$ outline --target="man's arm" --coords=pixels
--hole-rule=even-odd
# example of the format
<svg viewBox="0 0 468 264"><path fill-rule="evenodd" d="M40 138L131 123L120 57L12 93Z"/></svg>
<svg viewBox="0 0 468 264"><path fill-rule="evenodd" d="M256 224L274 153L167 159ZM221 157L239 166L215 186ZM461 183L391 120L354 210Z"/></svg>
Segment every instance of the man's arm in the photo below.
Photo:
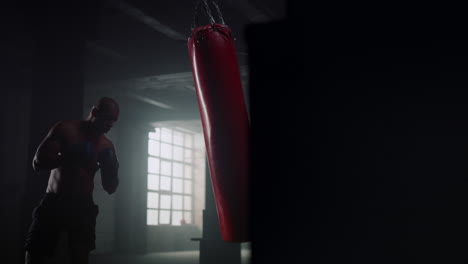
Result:
<svg viewBox="0 0 468 264"><path fill-rule="evenodd" d="M119 184L118 173L119 164L113 145L112 147L107 148L100 152L99 164L101 172L101 182L103 187L105 191L111 194L115 192Z"/></svg>
<svg viewBox="0 0 468 264"><path fill-rule="evenodd" d="M60 122L53 126L47 135L44 139L40 144L34 156L32 165L34 170L37 171L51 170L57 168L60 164L60 155L59 155L61 148L61 131L63 124Z"/></svg>

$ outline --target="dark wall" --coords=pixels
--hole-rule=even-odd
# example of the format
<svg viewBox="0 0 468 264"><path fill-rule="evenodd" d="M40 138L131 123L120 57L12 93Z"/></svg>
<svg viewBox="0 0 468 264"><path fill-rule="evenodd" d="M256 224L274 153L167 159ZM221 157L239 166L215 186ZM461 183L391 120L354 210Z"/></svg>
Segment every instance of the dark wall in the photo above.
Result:
<svg viewBox="0 0 468 264"><path fill-rule="evenodd" d="M29 139L29 118L31 98L30 84L29 80L30 74L20 67L27 58L27 53L20 53L13 47L25 47L21 45L27 38L14 32L22 32L26 29L18 23L7 23L16 16L20 20L22 15L17 13L13 6L7 4L0 11L0 35L2 39L0 46L0 56L3 60L0 64L0 119L2 123L0 130L0 166L2 170L0 174L0 185L2 189L0 196L0 212L5 216L0 219L0 225L2 229L0 233L3 238L0 243L0 254L5 263L13 263L16 259L20 241L17 224L20 220L20 203L23 191L22 187L26 178L26 162Z"/></svg>
<svg viewBox="0 0 468 264"><path fill-rule="evenodd" d="M19 229L18 224L21 220L21 201L26 180L26 168L29 137L29 127L30 93L19 87L15 87L15 83L10 83L3 81L1 85L7 85L17 88L16 92L2 93L2 103L0 107L0 118L3 124L0 134L0 143L2 147L0 151L0 166L3 168L0 177L0 185L3 189L0 196L0 210L4 215L0 221L3 230L1 233L3 238L1 243L2 247L0 254L6 263L13 263L16 259L18 251L18 245L22 244L23 242L18 234Z"/></svg>
<svg viewBox="0 0 468 264"><path fill-rule="evenodd" d="M48 176L32 172L32 157L37 147L52 125L59 120L81 118L83 99L82 59L85 38L89 37L92 30L88 23L94 17L86 12L88 1L71 1L68 6L55 1L47 1L40 4L24 1L19 1L2 8L1 34L2 38L1 53L2 57L1 70L1 80L2 150L1 156L3 172L1 178L3 192L0 204L1 211L7 215L1 220L4 232L1 253L4 263L24 262L24 240L31 218L32 209L44 193ZM97 8L97 1L92 6Z"/></svg>
<svg viewBox="0 0 468 264"><path fill-rule="evenodd" d="M465 91L467 86L466 38L442 35L424 18L413 12L406 21L397 10L380 6L328 6L324 5L308 8L308 17L298 22L299 12L283 21L251 27L248 32L250 49L254 179L253 224L253 263L464 263L467 259L467 199L468 129Z"/></svg>

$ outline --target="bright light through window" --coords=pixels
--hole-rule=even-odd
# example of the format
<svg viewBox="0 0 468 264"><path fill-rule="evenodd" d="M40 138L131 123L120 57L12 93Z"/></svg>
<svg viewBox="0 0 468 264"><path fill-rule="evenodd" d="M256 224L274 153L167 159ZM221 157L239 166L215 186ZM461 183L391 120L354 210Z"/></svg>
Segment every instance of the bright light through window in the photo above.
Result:
<svg viewBox="0 0 468 264"><path fill-rule="evenodd" d="M165 128L157 128L148 134L148 184L147 207L147 225L172 225L176 226L186 223L188 224L193 223L193 208L192 204L193 200L193 153L194 149L193 142L193 134L175 129Z"/></svg>

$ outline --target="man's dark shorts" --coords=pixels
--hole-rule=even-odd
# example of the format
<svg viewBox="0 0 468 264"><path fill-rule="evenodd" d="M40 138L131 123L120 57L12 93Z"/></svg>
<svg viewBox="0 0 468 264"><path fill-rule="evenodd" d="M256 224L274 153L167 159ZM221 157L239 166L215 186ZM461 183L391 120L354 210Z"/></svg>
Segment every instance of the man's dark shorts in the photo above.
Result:
<svg viewBox="0 0 468 264"><path fill-rule="evenodd" d="M64 197L48 192L34 209L32 216L32 222L26 240L26 250L32 253L39 251L41 255L52 256L60 236L60 232L67 232L68 236L69 247L72 249L76 247L81 249L85 248L90 251L95 249L95 231L96 219L98 212L98 206L90 199L79 199Z"/></svg>

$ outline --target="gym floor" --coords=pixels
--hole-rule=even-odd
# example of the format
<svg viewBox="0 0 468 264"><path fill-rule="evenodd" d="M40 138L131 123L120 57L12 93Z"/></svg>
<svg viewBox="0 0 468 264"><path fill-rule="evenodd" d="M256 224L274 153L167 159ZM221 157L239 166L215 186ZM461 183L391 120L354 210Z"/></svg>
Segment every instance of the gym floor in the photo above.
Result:
<svg viewBox="0 0 468 264"><path fill-rule="evenodd" d="M151 264L157 263L160 264L199 264L199 251L180 251L178 252L174 252L154 253L142 255L90 255L90 264ZM250 264L250 250L242 249L242 264Z"/></svg>

